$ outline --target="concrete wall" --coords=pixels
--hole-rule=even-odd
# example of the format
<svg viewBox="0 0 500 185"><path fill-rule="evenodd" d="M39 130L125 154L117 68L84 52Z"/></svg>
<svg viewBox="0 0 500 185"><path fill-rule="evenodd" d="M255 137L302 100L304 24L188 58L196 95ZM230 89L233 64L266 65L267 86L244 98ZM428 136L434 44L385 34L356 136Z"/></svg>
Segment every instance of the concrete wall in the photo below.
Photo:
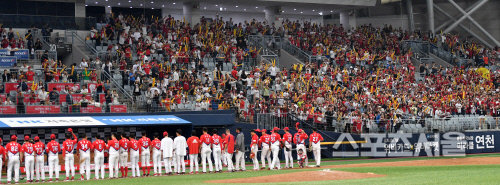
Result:
<svg viewBox="0 0 500 185"><path fill-rule="evenodd" d="M383 28L384 24L391 25L396 28L402 27L402 29L407 30L409 29L408 19L408 15L394 15L390 16L385 16L367 17L355 18L356 20L356 26L360 26L366 24L371 24L376 27L378 27L376 26ZM324 20L325 24L337 24L337 27L340 23L340 19L326 19Z"/></svg>
<svg viewBox="0 0 500 185"><path fill-rule="evenodd" d="M279 66L277 67L281 68L286 67L287 69L291 68L291 67L293 64L302 63L301 61L292 55L285 51L286 50L281 49L280 54L281 54L279 60Z"/></svg>
<svg viewBox="0 0 500 185"><path fill-rule="evenodd" d="M255 19L260 22L265 21L265 15L264 11L260 12L248 10L243 12L219 11L207 11L200 7L200 17L203 16L207 18L215 19L217 13L221 17L227 22L232 17L233 22L237 23L246 21L249 22L253 19ZM285 19L289 19L291 21L295 21L297 20L302 21L304 20L319 24L323 22L322 16L298 15L283 14L275 16ZM179 9L172 9L162 8L162 16L164 17L168 15L172 16L176 19L181 19L184 17L183 10Z"/></svg>
<svg viewBox="0 0 500 185"><path fill-rule="evenodd" d="M500 21L500 12L497 10L500 5L500 1L489 1L470 16L477 22L495 38L495 39L500 40L500 24L498 24ZM415 26L417 29L426 30L428 29L427 12L426 4L418 4L414 6L414 10L418 15L415 16ZM454 6L449 3L436 3L439 7L446 11L449 15L455 16L462 15ZM467 19L465 19L461 24L470 29L475 33L491 44L494 45L488 38ZM449 20L449 18L445 16L437 10L434 10L435 24L436 28L445 22ZM467 37L471 38L470 34L469 34L461 28L457 26L451 33L455 34L459 33L461 39L467 38ZM464 10L470 6L471 6L477 1L468 0L457 3ZM436 30L435 34L436 33L440 33L440 30ZM446 26L443 30L447 28ZM461 17L458 17L457 20Z"/></svg>

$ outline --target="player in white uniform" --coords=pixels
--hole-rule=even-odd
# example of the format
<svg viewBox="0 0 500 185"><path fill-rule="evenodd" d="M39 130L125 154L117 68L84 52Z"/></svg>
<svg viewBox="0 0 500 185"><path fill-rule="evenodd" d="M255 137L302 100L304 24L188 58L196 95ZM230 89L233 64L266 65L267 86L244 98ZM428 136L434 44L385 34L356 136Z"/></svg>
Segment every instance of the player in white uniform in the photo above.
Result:
<svg viewBox="0 0 500 185"><path fill-rule="evenodd" d="M222 172L222 168L221 155L222 148L221 150L221 144L222 140L220 136L217 135L217 129L213 129L212 134L213 132L212 138L213 156L214 158L215 172Z"/></svg>
<svg viewBox="0 0 500 185"><path fill-rule="evenodd" d="M174 151L177 156L176 157L177 162L176 163L177 168L175 169L177 170L176 172L177 174L181 174L181 167L182 169L182 174L185 174L185 164L184 159L186 155L187 142L185 137L181 135L183 130L179 129L176 132L177 137L174 140Z"/></svg>
<svg viewBox="0 0 500 185"><path fill-rule="evenodd" d="M132 172L132 177L140 177L140 171L138 163L139 163L140 150L140 146L138 140L134 139L136 138L136 135L133 131L131 134L130 132L129 142L130 142L129 146L130 156L130 160Z"/></svg>
<svg viewBox="0 0 500 185"><path fill-rule="evenodd" d="M33 182L34 170L34 164L35 156L34 158L35 153L34 150L33 143L30 142L30 138L29 136L25 136L25 142L22 147L22 151L21 155L24 155L25 161L25 167L27 182L29 183Z"/></svg>
<svg viewBox="0 0 500 185"><path fill-rule="evenodd" d="M306 133L301 129L299 129L297 134L296 132L294 139L296 143L296 150L302 149L302 150L306 156L305 162L305 166L308 166L308 160L307 156L305 152L307 151L305 145L305 140L309 138L308 137ZM297 158L299 158L299 154L297 154Z"/></svg>
<svg viewBox="0 0 500 185"><path fill-rule="evenodd" d="M272 170L275 169L281 169L279 157L279 153L281 144L281 138L279 134L278 135L279 130L280 129L276 127L273 129L273 133L271 135L271 140L270 138L271 144L271 149L273 157L272 163L271 163L270 167Z"/></svg>
<svg viewBox="0 0 500 185"><path fill-rule="evenodd" d="M44 162L44 158L45 144L41 142L38 136L35 136L34 139L35 143L34 146L36 157L35 162L36 180L37 178L36 182L39 182L41 175L42 182L45 182L45 177ZM1 139L0 142L1 144Z"/></svg>
<svg viewBox="0 0 500 185"><path fill-rule="evenodd" d="M109 151L108 149L109 155L109 179L117 178L118 176L119 167L118 169L119 163L118 164L119 156L119 141L117 140L118 136L118 134L117 133L113 133L111 137L113 139L109 141L108 142Z"/></svg>
<svg viewBox="0 0 500 185"><path fill-rule="evenodd" d="M104 141L100 139L100 135L98 133L95 137L96 140L93 143L94 160L95 168L95 178L96 180L99 179L99 171L101 171L101 178L104 179L105 170L104 161L104 151L105 151L107 147Z"/></svg>
<svg viewBox="0 0 500 185"><path fill-rule="evenodd" d="M154 176L160 176L161 174L161 161L162 163L161 156L161 141L157 138L159 138L159 135L156 131L154 134L154 139L151 143L152 148L153 152L153 166Z"/></svg>
<svg viewBox="0 0 500 185"><path fill-rule="evenodd" d="M9 142L6 146L8 163L7 164L7 184L10 184L12 177L12 171L14 171L15 175L14 179L16 184L18 183L19 179L20 160L21 146L17 141L17 136L12 134L11 138L11 142Z"/></svg>
<svg viewBox="0 0 500 185"><path fill-rule="evenodd" d="M285 132L285 134L283 136L282 141L284 142L284 146L285 164L285 168L293 168L293 164L292 149L292 144L293 136L290 134L288 126L283 129Z"/></svg>
<svg viewBox="0 0 500 185"><path fill-rule="evenodd" d="M128 140L125 132L124 132L122 133L121 134L121 138L119 141L120 150L119 153L119 163L121 174L121 178L126 178L128 175L127 176L128 170L127 164L128 160L129 144L129 140Z"/></svg>
<svg viewBox="0 0 500 185"><path fill-rule="evenodd" d="M150 157L151 151L150 153L151 147L151 141L146 135L146 131L141 131L142 137L139 141L141 153L140 152L141 160L142 164L143 176L149 176L150 168ZM146 167L148 172L146 173Z"/></svg>
<svg viewBox="0 0 500 185"><path fill-rule="evenodd" d="M71 175L71 180L74 180L75 173L74 160L74 148L77 143L77 138L72 131L72 129L68 129L68 133L65 134L66 139L63 143L63 156L65 161L66 177L66 181L69 181L70 173ZM71 139L71 138L73 134L74 139Z"/></svg>
<svg viewBox="0 0 500 185"><path fill-rule="evenodd" d="M321 141L323 141L324 140L322 136L318 133L317 132L317 128L313 128L313 133L310 135L309 144L310 149L312 146L312 150L315 158L316 163L316 167L320 167L321 157Z"/></svg>
<svg viewBox="0 0 500 185"><path fill-rule="evenodd" d="M58 168L59 164L59 158L58 153L61 152L61 147L58 142L55 141L55 134L51 134L50 138L51 140L47 145L48 160L49 166L49 181L52 181L52 176L54 171L55 171L56 179L57 182L58 180L59 174L59 170L61 169Z"/></svg>
<svg viewBox="0 0 500 185"><path fill-rule="evenodd" d="M92 150L93 146L91 142L87 139L87 135L83 133L81 133L79 137L83 139L79 141L77 145L77 155L79 155L80 163L80 172L81 176L80 180L84 180L84 175L85 175L87 180L90 180L91 173L90 164L90 151Z"/></svg>
<svg viewBox="0 0 500 185"><path fill-rule="evenodd" d="M164 137L161 141L161 148L163 152L163 158L165 165L165 175L171 175L172 173L172 165L173 147L173 141L172 139L168 137L168 132L164 132L163 135Z"/></svg>
<svg viewBox="0 0 500 185"><path fill-rule="evenodd" d="M211 151L212 145L212 138L208 133L207 134L208 130L205 126L203 129L203 134L200 138L201 142L202 142L200 146L202 164L203 168L203 173L206 173L206 164L208 160L209 169L209 173L212 173L213 170L211 157L212 149Z"/></svg>

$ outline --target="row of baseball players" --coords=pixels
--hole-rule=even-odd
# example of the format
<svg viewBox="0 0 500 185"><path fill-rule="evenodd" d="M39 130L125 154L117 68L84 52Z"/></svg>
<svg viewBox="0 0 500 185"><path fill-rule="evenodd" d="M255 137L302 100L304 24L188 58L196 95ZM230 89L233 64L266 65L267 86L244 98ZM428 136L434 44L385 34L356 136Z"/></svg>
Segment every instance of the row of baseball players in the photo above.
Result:
<svg viewBox="0 0 500 185"><path fill-rule="evenodd" d="M321 142L325 139L318 133L316 128L313 129L313 133L311 135L307 135L302 129L297 129L297 133L292 137L288 127L284 127L285 134L281 137L279 133L280 128L274 127L270 134L268 134L266 129L261 130L257 129L251 131L252 138L251 143L251 152L250 157L253 161L253 170L265 169L266 164L265 160L267 159L268 163L268 170L277 170L281 169L279 156L278 158L280 149L283 148L285 157L285 168L293 168L292 143L296 145L297 159L303 158L301 154L300 156L298 150L306 151L306 140L309 139L309 147L312 151L314 155L317 167L320 167L321 157ZM261 155L262 167L259 169L259 162L257 158L258 148L261 147ZM305 165L308 165L307 155L304 155L305 159ZM262 132L260 137L255 133ZM271 152L273 156L273 158L271 162Z"/></svg>
<svg viewBox="0 0 500 185"><path fill-rule="evenodd" d="M12 172L15 172L14 182L19 182L19 168L24 158L27 182L33 182L36 170L36 182L45 182L44 159L45 151L48 155L49 171L49 181L53 181L53 175L55 171L55 180L59 181L59 159L58 155L61 151L65 162L66 180L74 180L75 173L74 162L74 150L78 150L76 154L80 159L80 180L90 179L90 166L91 152L94 153L95 173L95 179L104 178L104 154L107 149L109 153L109 179L118 178L118 173L120 169L122 178L128 176L128 160L130 154L130 166L132 170L132 177L141 177L138 164L140 159L142 170L142 176L150 176L150 160L152 152L154 175L161 175L162 169L162 158L165 166L165 175L172 175L172 164L174 168L173 172L177 174L185 174L185 156L189 154L191 173L198 173L198 154L201 154L203 173L206 173L206 163L208 163L210 173L213 172L211 154L214 154L215 172L222 172L223 164L228 167L228 172L238 171L238 161L235 169L232 162L232 157L235 147L235 140L228 129L222 137L218 136L215 128L210 136L207 128L203 128L203 134L199 139L193 129L191 137L186 140L179 128L176 132L176 137L172 141L167 132L163 133L163 139L159 140L158 132L154 134L154 141L148 138L145 131L141 132L142 137L137 141L134 132L129 135L114 133L106 144L97 133L94 142L89 141L86 134L80 134L80 142L70 127L62 146L55 140L55 134L50 135L50 142L46 145L36 136L32 141L29 136L25 136L23 145L17 143L17 136L13 135L5 148L0 147L0 167L3 160L8 160L7 167L7 182L11 182ZM285 133L281 139L278 128L273 129L272 134L268 135L265 129L261 130L257 129L251 131L252 140L251 145L251 157L254 162L254 170L259 170L259 164L257 158L258 146L261 147L262 169L265 169L265 158L267 157L270 169L280 169L278 153L281 147L285 147L286 167L293 167L293 159L291 155L291 144L295 142L297 150L301 149L305 152L305 140L310 138L310 147L313 151L318 167L320 163L320 142L324 139L314 130L310 137L301 129L295 134L293 140L288 128L284 128ZM244 162L241 158L241 171L245 170ZM237 128L236 133L242 132L241 128ZM262 137L258 137L257 132L262 132ZM273 151L273 160L271 163L270 156ZM190 148L188 153L185 148Z"/></svg>

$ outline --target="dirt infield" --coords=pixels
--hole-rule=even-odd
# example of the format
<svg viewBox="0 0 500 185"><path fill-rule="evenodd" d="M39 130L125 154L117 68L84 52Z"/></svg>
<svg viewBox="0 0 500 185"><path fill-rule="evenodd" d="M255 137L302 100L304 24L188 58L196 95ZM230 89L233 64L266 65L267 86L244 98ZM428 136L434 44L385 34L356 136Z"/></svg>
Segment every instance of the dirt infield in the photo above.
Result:
<svg viewBox="0 0 500 185"><path fill-rule="evenodd" d="M500 157L475 157L471 158L463 158L441 159L418 160L406 161L389 162L369 163L356 164L340 165L335 165L323 166L320 168L340 168L363 167L373 167L396 166L437 166L460 165L483 165L496 164L500 164Z"/></svg>
<svg viewBox="0 0 500 185"><path fill-rule="evenodd" d="M303 171L301 172L297 172L273 175L254 177L220 180L206 181L206 183L257 183L264 182L268 183L287 182L320 181L333 180L344 180L351 179L372 178L383 177L387 175L368 173L361 173L337 171ZM410 161L383 162L355 164L322 166L321 168L326 168L330 169L341 168L366 167L377 167L400 166L439 166L462 165L485 165L500 164L500 157L476 157L472 158L463 158L441 159L414 160Z"/></svg>
<svg viewBox="0 0 500 185"><path fill-rule="evenodd" d="M303 171L301 172L297 172L265 176L242 178L222 180L205 181L208 183L259 183L264 182L268 183L287 182L293 182L314 181L339 180L369 178L383 177L386 175L382 175L370 173L342 172L344 171Z"/></svg>

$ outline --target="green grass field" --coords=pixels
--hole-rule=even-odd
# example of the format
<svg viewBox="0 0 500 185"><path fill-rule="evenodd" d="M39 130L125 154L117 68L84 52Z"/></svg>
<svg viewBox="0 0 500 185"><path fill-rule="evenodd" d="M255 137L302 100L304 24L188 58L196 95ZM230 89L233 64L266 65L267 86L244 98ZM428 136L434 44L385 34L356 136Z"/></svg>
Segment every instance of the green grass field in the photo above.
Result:
<svg viewBox="0 0 500 185"><path fill-rule="evenodd" d="M363 167L331 169L341 171L365 173L371 172L372 173L386 175L385 177L375 178L345 180L300 182L294 183L267 183L270 184L346 184L359 184L363 183L373 185L379 184L383 185L392 184L498 184L500 181L500 165L466 165L458 166L413 166L409 167L405 166L395 167ZM317 168L311 168L287 170L276 170L248 171L253 167L247 165L247 172L188 175L134 178L107 180L75 181L65 183L72 184L97 184L107 185L138 184L150 185L161 184L207 184L203 181L262 176L312 170L317 171ZM463 157L432 157L383 159L369 160L334 160L330 162L322 162L322 166L331 165L337 165L367 163L389 162L453 158L488 157L500 157L500 154L487 154L483 155L475 155ZM64 173L61 173L61 179L65 178ZM4 175L2 182L6 182ZM188 166L185 171L189 172ZM265 182L255 182L259 184ZM151 168L151 174L154 172Z"/></svg>

